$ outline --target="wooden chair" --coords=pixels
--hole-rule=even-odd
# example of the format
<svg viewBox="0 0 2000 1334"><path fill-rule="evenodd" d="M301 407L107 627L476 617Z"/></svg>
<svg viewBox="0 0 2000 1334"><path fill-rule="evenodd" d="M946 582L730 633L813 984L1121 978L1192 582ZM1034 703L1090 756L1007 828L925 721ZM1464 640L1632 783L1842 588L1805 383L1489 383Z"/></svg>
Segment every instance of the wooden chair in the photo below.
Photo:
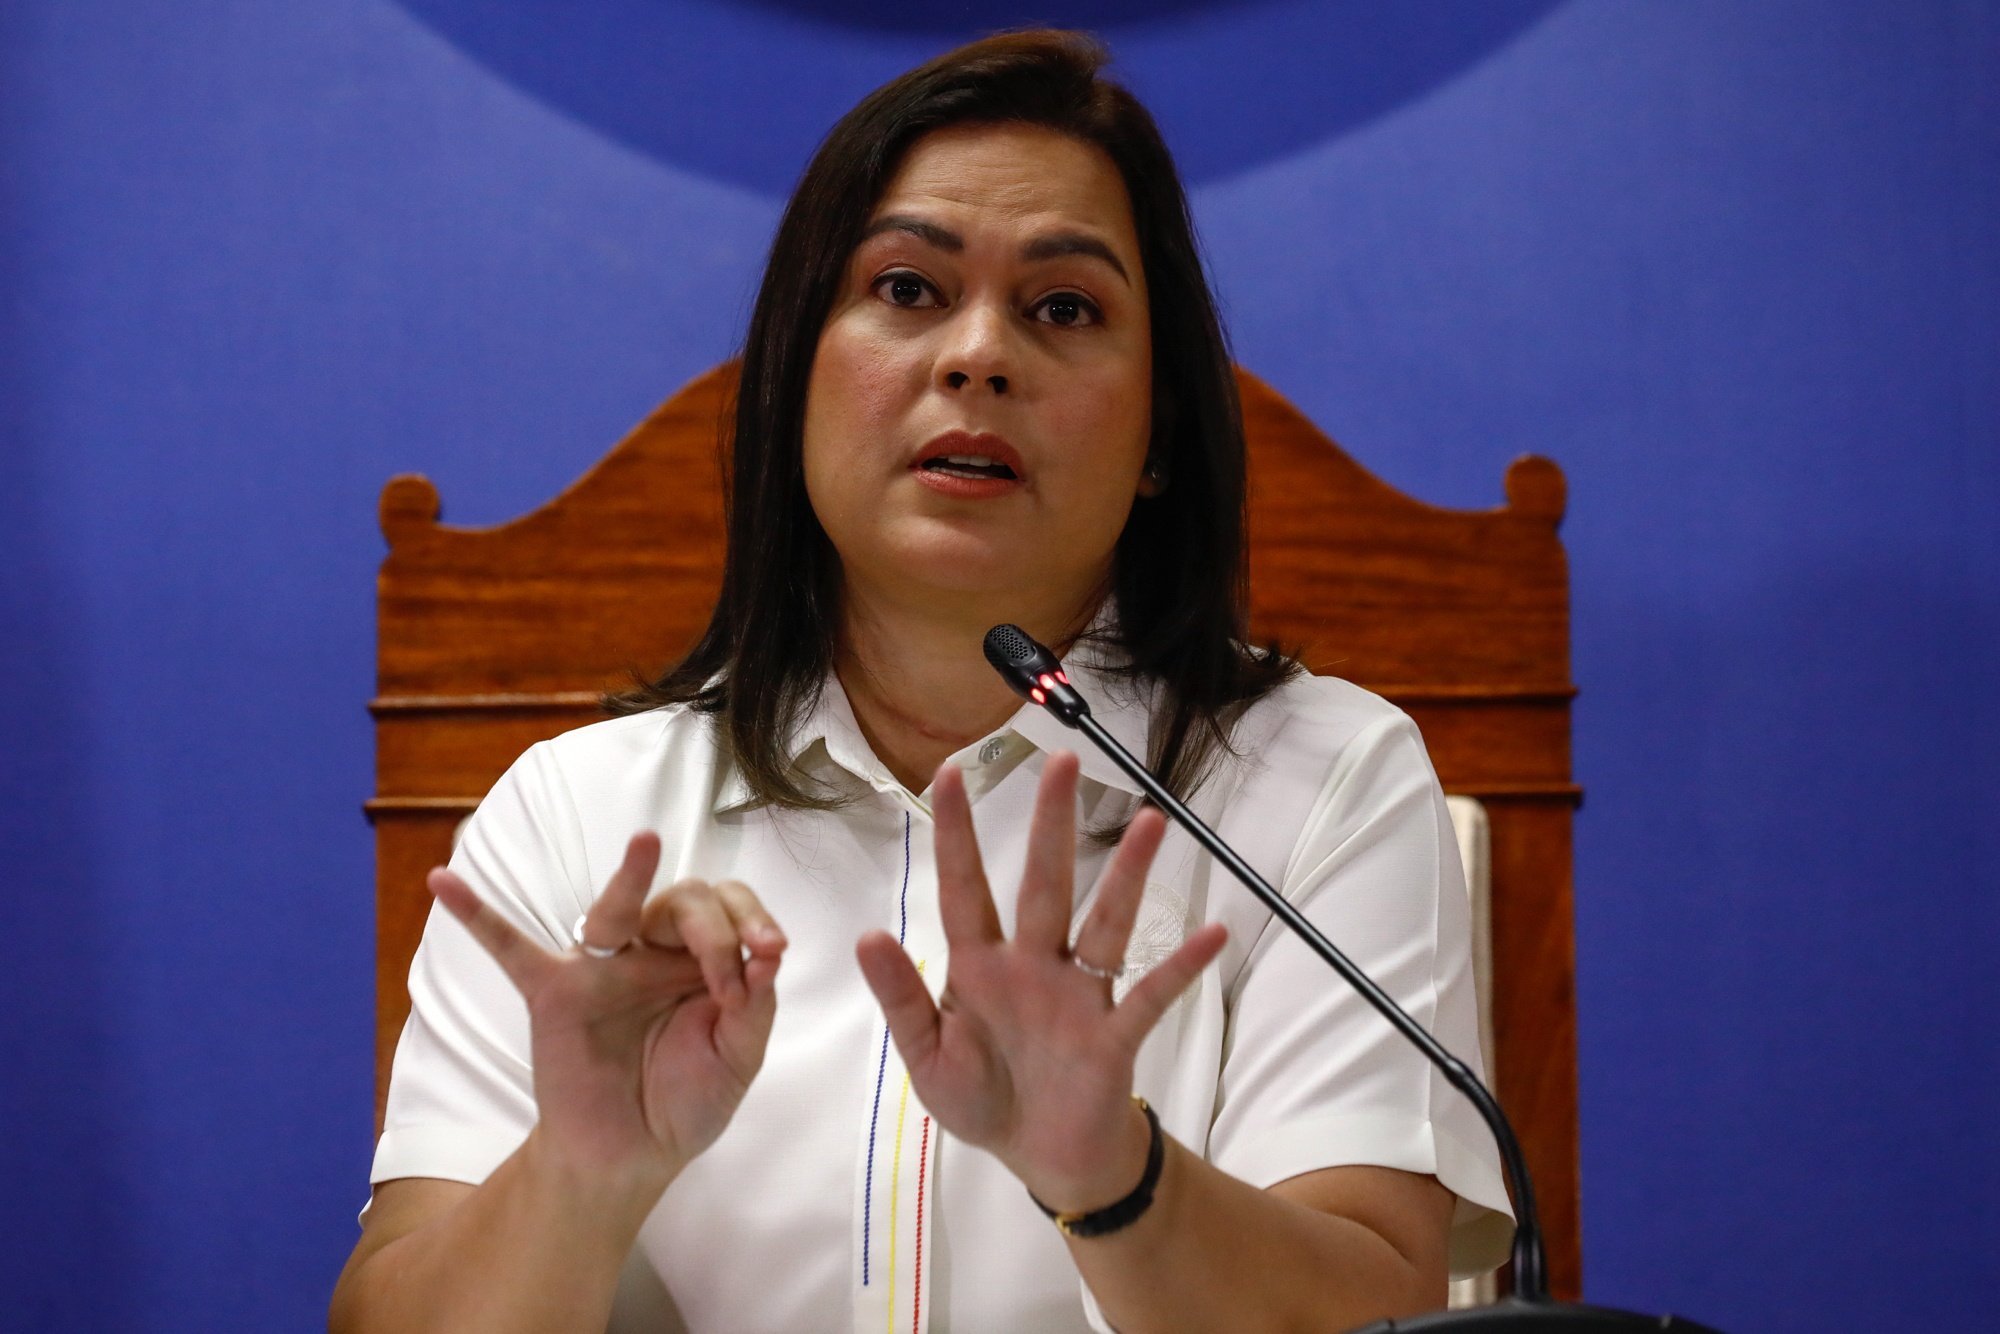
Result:
<svg viewBox="0 0 2000 1334"><path fill-rule="evenodd" d="M1443 511L1402 495L1370 475L1267 385L1239 371L1250 450L1253 631L1300 648L1313 671L1341 675L1393 700L1418 721L1446 791L1478 800L1486 813L1490 869L1490 1018L1498 1094L1522 1138L1541 1200L1555 1294L1574 1299L1580 1287L1570 822L1581 793L1571 780L1567 565L1556 531L1564 509L1564 478L1550 461L1525 456L1507 470L1505 507L1487 512ZM395 1043L407 1013L406 974L430 904L422 876L447 857L455 828L510 762L533 742L599 718L600 691L661 667L701 631L719 579L722 542L718 447L734 368L724 365L678 392L562 495L514 522L481 531L440 525L438 492L421 476L396 477L381 495L381 523L390 548L378 581L377 794L366 804L377 842L377 1125Z"/></svg>

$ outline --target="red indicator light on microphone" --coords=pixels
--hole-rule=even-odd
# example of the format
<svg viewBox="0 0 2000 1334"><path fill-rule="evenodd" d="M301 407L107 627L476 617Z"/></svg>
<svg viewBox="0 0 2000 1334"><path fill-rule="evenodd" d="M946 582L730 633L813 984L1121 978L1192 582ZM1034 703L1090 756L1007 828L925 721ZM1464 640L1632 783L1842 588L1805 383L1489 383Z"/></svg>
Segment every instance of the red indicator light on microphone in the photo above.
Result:
<svg viewBox="0 0 2000 1334"><path fill-rule="evenodd" d="M1043 673L1038 678L1039 684L1045 689L1053 689L1055 682L1051 675L1047 673Z"/></svg>
<svg viewBox="0 0 2000 1334"><path fill-rule="evenodd" d="M1046 696L1044 691L1040 687L1031 688L1030 696L1036 704L1041 705L1046 703Z"/></svg>
<svg viewBox="0 0 2000 1334"><path fill-rule="evenodd" d="M1066 672L1058 670L1055 674L1055 679L1065 685L1069 684Z"/></svg>

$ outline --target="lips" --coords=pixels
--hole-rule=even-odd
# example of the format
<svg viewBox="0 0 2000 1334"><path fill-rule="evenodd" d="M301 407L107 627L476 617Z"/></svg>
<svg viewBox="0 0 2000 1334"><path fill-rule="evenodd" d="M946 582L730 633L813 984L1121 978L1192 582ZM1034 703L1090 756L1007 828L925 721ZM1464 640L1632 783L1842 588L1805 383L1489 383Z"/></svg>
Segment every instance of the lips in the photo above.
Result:
<svg viewBox="0 0 2000 1334"><path fill-rule="evenodd" d="M956 482L999 484L995 492L1009 490L1026 481L1026 471L1020 455L1004 438L994 434L951 431L937 436L922 447L910 465L922 480L934 484ZM984 495L990 488L981 485L978 492Z"/></svg>

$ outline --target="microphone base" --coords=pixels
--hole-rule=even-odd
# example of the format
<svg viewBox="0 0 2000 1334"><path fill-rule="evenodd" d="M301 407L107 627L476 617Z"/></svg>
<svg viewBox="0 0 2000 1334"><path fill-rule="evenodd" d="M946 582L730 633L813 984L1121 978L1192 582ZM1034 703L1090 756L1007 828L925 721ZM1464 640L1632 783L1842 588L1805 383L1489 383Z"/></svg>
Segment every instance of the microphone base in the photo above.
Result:
<svg viewBox="0 0 2000 1334"><path fill-rule="evenodd" d="M1636 1334L1640 1330L1669 1331L1679 1334L1720 1334L1710 1327L1675 1315L1648 1315L1580 1304L1523 1301L1517 1298L1504 1298L1491 1306L1439 1312L1403 1319L1380 1321L1355 1331L1351 1334L1543 1334Z"/></svg>

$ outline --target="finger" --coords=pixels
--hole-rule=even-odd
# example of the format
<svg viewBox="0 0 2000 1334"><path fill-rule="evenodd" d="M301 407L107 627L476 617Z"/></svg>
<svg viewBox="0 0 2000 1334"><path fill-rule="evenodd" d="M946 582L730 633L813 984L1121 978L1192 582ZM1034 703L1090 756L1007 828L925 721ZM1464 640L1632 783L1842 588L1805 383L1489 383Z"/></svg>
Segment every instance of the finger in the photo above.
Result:
<svg viewBox="0 0 2000 1334"><path fill-rule="evenodd" d="M891 1035L906 1067L914 1072L926 1065L937 1049L939 1037L939 1015L917 969L894 937L882 931L871 931L857 943L856 954L865 979L882 1010Z"/></svg>
<svg viewBox="0 0 2000 1334"><path fill-rule="evenodd" d="M1078 760L1073 752L1059 751L1048 759L1038 788L1022 881L1016 905L1016 940L1023 948L1046 953L1059 953L1067 947L1074 900L1073 888L1076 851L1075 818Z"/></svg>
<svg viewBox="0 0 2000 1334"><path fill-rule="evenodd" d="M954 948L1001 941L1002 934L976 841L962 774L956 766L947 764L939 768L932 785L935 855L939 886L939 912L947 943Z"/></svg>
<svg viewBox="0 0 2000 1334"><path fill-rule="evenodd" d="M676 916L676 905L678 897L704 884L700 881L690 879L677 882L647 901L642 908L638 939L641 944L663 950L686 950L688 946L682 935Z"/></svg>
<svg viewBox="0 0 2000 1334"><path fill-rule="evenodd" d="M717 882L716 890L746 949L754 956L778 956L788 944L784 933L749 887L737 881Z"/></svg>
<svg viewBox="0 0 2000 1334"><path fill-rule="evenodd" d="M780 966L779 953L754 955L742 965L747 995L743 1004L721 1009L715 1026L715 1045L722 1058L739 1078L747 1083L761 1067L775 1018L776 1002L775 980Z"/></svg>
<svg viewBox="0 0 2000 1334"><path fill-rule="evenodd" d="M1136 1050L1173 1003L1217 956L1227 941L1227 928L1219 923L1209 923L1191 934L1175 952L1140 978L1113 1011L1113 1020L1130 1049Z"/></svg>
<svg viewBox="0 0 2000 1334"><path fill-rule="evenodd" d="M1075 957L1098 967L1114 970L1123 959L1143 895L1147 873L1165 834L1165 817L1156 809L1147 807L1134 817L1098 882L1091 908L1071 948Z"/></svg>
<svg viewBox="0 0 2000 1334"><path fill-rule="evenodd" d="M742 963L742 950L714 887L703 880L681 880L649 900L641 914L638 940L647 947L690 955L702 973L702 983L720 1002L728 989L728 978Z"/></svg>
<svg viewBox="0 0 2000 1334"><path fill-rule="evenodd" d="M661 844L657 834L643 830L631 838L622 862L589 910L583 923L582 940L594 946L616 950L639 935L644 901L660 862Z"/></svg>
<svg viewBox="0 0 2000 1334"><path fill-rule="evenodd" d="M435 867L427 876L426 885L441 904L463 925L525 997L537 989L557 959L524 936L514 926L486 904L459 875L445 867Z"/></svg>
<svg viewBox="0 0 2000 1334"><path fill-rule="evenodd" d="M738 1003L746 996L742 970L742 942L714 886L700 881L684 881L674 886L647 908L644 935L645 942L683 948L696 957L711 996L724 1007Z"/></svg>

